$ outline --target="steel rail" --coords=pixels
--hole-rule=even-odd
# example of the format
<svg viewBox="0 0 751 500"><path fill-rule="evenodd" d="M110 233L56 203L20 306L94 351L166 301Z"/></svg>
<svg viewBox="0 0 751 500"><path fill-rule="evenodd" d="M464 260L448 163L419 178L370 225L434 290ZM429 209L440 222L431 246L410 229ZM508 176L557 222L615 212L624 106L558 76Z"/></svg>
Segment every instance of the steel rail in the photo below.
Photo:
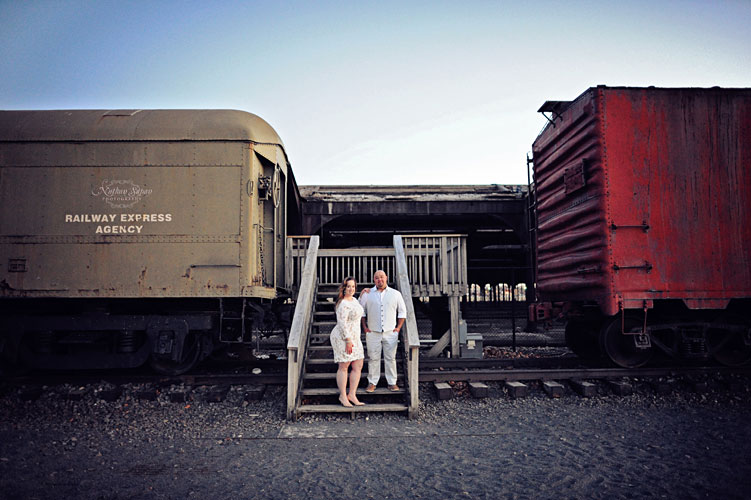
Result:
<svg viewBox="0 0 751 500"><path fill-rule="evenodd" d="M423 370L421 373L426 372L430 369L468 369L501 367L506 368L531 368L560 367L567 366L572 367L581 363L578 357L571 355L537 358L486 358L482 359L450 358L421 358L420 365Z"/></svg>
<svg viewBox="0 0 751 500"><path fill-rule="evenodd" d="M751 367L656 367L652 368L626 369L620 368L575 368L523 369L491 369L469 370L428 371L420 371L420 382L473 381L511 381L554 380L597 379L632 377L649 377L710 374L751 373Z"/></svg>
<svg viewBox="0 0 751 500"><path fill-rule="evenodd" d="M509 360L436 360L430 363L421 362L423 368L430 368L419 371L419 382L472 381L515 381L630 378L635 377L659 377L689 375L716 374L720 375L735 374L751 375L751 366L739 367L708 366L696 367L652 367L632 369L614 368L580 368L544 367L528 368L504 366ZM287 381L286 374L281 370L276 370L276 362L267 361L261 374L243 373L203 373L168 376L137 373L72 373L62 374L46 373L0 378L0 384L15 386L28 385L59 385L63 384L80 385L105 382L117 385L132 384L151 384L161 387L183 384L187 386L230 385L285 385ZM531 360L510 360L527 362ZM498 368L488 368L495 364ZM481 367L476 370L469 367Z"/></svg>

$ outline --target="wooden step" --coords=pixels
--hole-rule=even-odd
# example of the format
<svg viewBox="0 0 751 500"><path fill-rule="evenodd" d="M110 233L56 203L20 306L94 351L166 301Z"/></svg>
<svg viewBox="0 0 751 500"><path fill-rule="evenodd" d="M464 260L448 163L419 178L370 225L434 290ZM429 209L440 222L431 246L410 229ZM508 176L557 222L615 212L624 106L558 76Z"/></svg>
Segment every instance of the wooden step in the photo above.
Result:
<svg viewBox="0 0 751 500"><path fill-rule="evenodd" d="M314 345L308 346L308 350L313 351L331 351L333 350L332 346L330 344L326 345Z"/></svg>
<svg viewBox="0 0 751 500"><path fill-rule="evenodd" d="M311 338L311 343L307 349L311 349L314 347L326 347L332 349L330 339L326 334L325 338L321 336L322 337ZM362 338L362 343L367 355L367 348L366 341ZM397 359L400 353L398 350L397 355ZM322 350L320 349L314 349L317 350Z"/></svg>
<svg viewBox="0 0 751 500"><path fill-rule="evenodd" d="M303 405L300 405L297 410L300 413L358 413L381 412L403 412L408 410L408 406L403 404L382 404L368 404L361 406L345 407L340 404Z"/></svg>
<svg viewBox="0 0 751 500"><path fill-rule="evenodd" d="M331 347L329 334L325 334L327 335L312 335L310 338L311 346L319 345L327 345Z"/></svg>
<svg viewBox="0 0 751 500"><path fill-rule="evenodd" d="M334 396L338 395L339 391L337 387L326 387L322 388L303 388L301 392L303 396ZM358 396L382 395L402 395L406 393L405 389L401 388L397 391L392 391L385 387L379 387L374 391L369 393L365 391L365 387L359 387L357 391Z"/></svg>
<svg viewBox="0 0 751 500"><path fill-rule="evenodd" d="M310 339L312 340L313 339L320 340L324 338L328 340L330 337L331 331L323 330L323 332L310 334ZM366 340L366 336L363 334L361 334L361 339L365 344Z"/></svg>
<svg viewBox="0 0 751 500"><path fill-rule="evenodd" d="M333 358L308 358L307 360L307 364L310 365L316 365L335 364L335 362Z"/></svg>
<svg viewBox="0 0 751 500"><path fill-rule="evenodd" d="M303 373L303 379L308 380L335 380L336 376L336 372L310 373ZM397 385L402 385L404 380L402 373L397 373ZM361 379L368 377L367 370L363 370L361 374ZM383 374L381 374L381 379L383 379Z"/></svg>
<svg viewBox="0 0 751 500"><path fill-rule="evenodd" d="M321 331L323 332L317 333L311 333L310 336L311 341L313 339L320 340L324 338L328 340L330 337L331 331L325 330ZM361 334L361 339L364 343L366 340L366 336Z"/></svg>
<svg viewBox="0 0 751 500"><path fill-rule="evenodd" d="M308 358L307 363L311 365L321 365L332 364L330 365L336 364L334 358ZM384 361L382 358L380 362L383 368ZM401 360L397 355L397 361ZM397 365L397 371L399 368ZM366 361L367 363L367 358Z"/></svg>

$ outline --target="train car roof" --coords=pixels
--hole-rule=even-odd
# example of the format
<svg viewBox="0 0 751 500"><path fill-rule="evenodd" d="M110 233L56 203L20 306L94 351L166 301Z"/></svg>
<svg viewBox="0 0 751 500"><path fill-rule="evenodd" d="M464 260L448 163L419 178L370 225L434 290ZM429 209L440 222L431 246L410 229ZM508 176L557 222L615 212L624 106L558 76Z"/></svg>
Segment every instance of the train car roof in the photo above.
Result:
<svg viewBox="0 0 751 500"><path fill-rule="evenodd" d="M599 89L607 91L623 91L638 92L646 90L653 92L661 92L665 93L676 92L713 92L731 94L751 94L751 88L746 87L742 88L738 87L657 87L653 86L643 87L617 86L597 85L586 89L573 100L563 101L559 101L549 100L544 102L538 110L538 113L542 113L547 118L548 122L542 129L538 135L538 137L544 133L548 128L552 126L552 122L574 103L580 99L583 99L591 93ZM545 115L545 113L550 113L550 115Z"/></svg>
<svg viewBox="0 0 751 500"><path fill-rule="evenodd" d="M0 142L74 141L212 141L216 140L245 141L283 146L281 139L273 128L263 119L251 113L237 110L198 110L181 109L177 110L42 110L0 111Z"/></svg>
<svg viewBox="0 0 751 500"><path fill-rule="evenodd" d="M490 184L488 185L341 185L305 185L299 186L300 193L307 201L346 202L416 201L421 202L436 201L476 201L506 199L517 199L523 197L528 189L526 185L506 185Z"/></svg>

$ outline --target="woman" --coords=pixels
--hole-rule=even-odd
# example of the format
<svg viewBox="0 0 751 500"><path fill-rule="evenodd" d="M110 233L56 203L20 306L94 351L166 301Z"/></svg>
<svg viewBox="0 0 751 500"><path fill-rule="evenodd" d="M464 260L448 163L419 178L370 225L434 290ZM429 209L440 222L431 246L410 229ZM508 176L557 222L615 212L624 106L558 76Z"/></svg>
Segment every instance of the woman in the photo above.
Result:
<svg viewBox="0 0 751 500"><path fill-rule="evenodd" d="M360 332L360 320L363 315L363 308L354 297L356 289L356 283L353 277L347 277L338 290L338 297L335 307L337 323L330 335L330 339L333 349L335 362L339 364L336 377L339 394L339 399L342 405L346 407L360 406L365 404L358 400L356 393L360 379L364 356L364 352ZM346 389L347 385L347 374L350 364L352 368L349 377L350 388L348 393Z"/></svg>

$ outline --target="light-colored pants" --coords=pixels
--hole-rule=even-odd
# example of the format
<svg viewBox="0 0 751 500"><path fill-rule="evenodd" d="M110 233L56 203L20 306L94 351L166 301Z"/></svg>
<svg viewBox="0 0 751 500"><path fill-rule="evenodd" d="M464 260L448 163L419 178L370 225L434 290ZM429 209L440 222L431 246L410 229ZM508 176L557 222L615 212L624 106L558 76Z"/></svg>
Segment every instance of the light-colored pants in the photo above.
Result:
<svg viewBox="0 0 751 500"><path fill-rule="evenodd" d="M380 365L381 353L383 350L385 376L388 386L395 385L397 380L396 359L396 351L398 343L398 332L377 333L373 331L366 333L366 343L369 360L368 365L368 382L376 386L380 378Z"/></svg>

